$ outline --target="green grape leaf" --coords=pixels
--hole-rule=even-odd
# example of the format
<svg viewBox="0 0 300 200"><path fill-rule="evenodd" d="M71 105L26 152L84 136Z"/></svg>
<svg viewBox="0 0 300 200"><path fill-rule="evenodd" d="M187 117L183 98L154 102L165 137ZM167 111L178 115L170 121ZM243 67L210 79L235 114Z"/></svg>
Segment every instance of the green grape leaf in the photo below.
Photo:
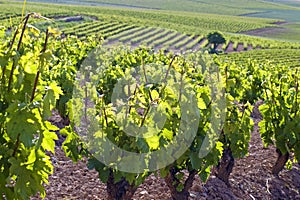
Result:
<svg viewBox="0 0 300 200"><path fill-rule="evenodd" d="M94 157L90 157L92 158L89 158L87 166L88 166L88 169L94 169L98 172L100 180L105 183L107 183L109 176L110 173L108 169L106 169L106 166L97 159Z"/></svg>
<svg viewBox="0 0 300 200"><path fill-rule="evenodd" d="M14 139L16 140L19 135L19 138L22 143L23 142L26 147L28 147L32 146L32 142L34 137L34 133L35 135L39 129L38 122L38 120L33 113L29 112L26 110L22 110L15 113L13 114L7 123L7 131L10 136Z"/></svg>
<svg viewBox="0 0 300 200"><path fill-rule="evenodd" d="M36 158L36 150L34 147L32 150L31 148L29 155L27 159L27 162L23 163L26 165L30 165L33 164L36 160L37 156Z"/></svg>
<svg viewBox="0 0 300 200"><path fill-rule="evenodd" d="M295 151L294 149L295 155L295 157L298 162L300 162L300 140L298 140L294 147Z"/></svg>
<svg viewBox="0 0 300 200"><path fill-rule="evenodd" d="M202 109L207 109L206 103L205 102L202 98L198 98L198 108L204 110Z"/></svg>
<svg viewBox="0 0 300 200"><path fill-rule="evenodd" d="M194 152L191 152L190 156L189 154L190 159L193 169L201 169L202 163L202 159L199 158L198 153Z"/></svg>
<svg viewBox="0 0 300 200"><path fill-rule="evenodd" d="M63 95L63 91L62 91L61 87L58 86L56 82L51 82L49 86L48 85L48 89L49 89L53 90L54 94L54 97L56 100L59 99L60 95Z"/></svg>
<svg viewBox="0 0 300 200"><path fill-rule="evenodd" d="M184 187L183 183L179 183L177 187L176 188L177 191L180 192L184 189Z"/></svg>
<svg viewBox="0 0 300 200"><path fill-rule="evenodd" d="M79 140L79 136L73 131L71 126L67 126L60 130L60 132L61 134L67 136L67 137L63 143L62 146L62 148L67 156L69 157L75 162L82 158L81 153L79 148L81 148L80 146L81 144Z"/></svg>
<svg viewBox="0 0 300 200"><path fill-rule="evenodd" d="M163 179L164 178L169 174L169 167L165 167L165 168L160 169L160 175Z"/></svg>
<svg viewBox="0 0 300 200"><path fill-rule="evenodd" d="M202 182L206 182L211 173L211 171L210 167L209 167L205 168L205 169L200 171L199 176Z"/></svg>
<svg viewBox="0 0 300 200"><path fill-rule="evenodd" d="M173 132L165 128L164 128L161 133L162 136L167 140L172 140L173 138Z"/></svg>
<svg viewBox="0 0 300 200"><path fill-rule="evenodd" d="M43 136L44 134L43 140L41 145L44 149L49 151L53 153L54 153L55 142L58 138L55 132L46 130L45 132L44 130Z"/></svg>
<svg viewBox="0 0 300 200"><path fill-rule="evenodd" d="M155 150L159 148L159 146L160 142L159 144L160 137L155 135L155 136L150 137L145 139L150 149L151 150Z"/></svg>
<svg viewBox="0 0 300 200"><path fill-rule="evenodd" d="M55 107L56 101L55 99L53 90L48 90L45 96L44 95L43 104L43 113L44 119L48 119L52 114L51 110Z"/></svg>

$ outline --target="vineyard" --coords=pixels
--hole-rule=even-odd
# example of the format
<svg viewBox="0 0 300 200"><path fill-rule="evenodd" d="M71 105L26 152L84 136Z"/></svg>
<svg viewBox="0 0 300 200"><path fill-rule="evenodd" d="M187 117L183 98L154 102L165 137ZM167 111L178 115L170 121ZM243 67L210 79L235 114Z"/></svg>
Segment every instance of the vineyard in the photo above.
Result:
<svg viewBox="0 0 300 200"><path fill-rule="evenodd" d="M137 46L144 43L135 40L135 36L139 33L131 32L133 28L155 28L156 33L163 34L157 30L166 31L178 32L178 36L182 37L172 43L168 41L166 47L163 42L159 43L153 40L157 35L151 35L147 39L146 43L151 45L165 48L167 47L171 50L183 51L188 50L199 50L200 47L206 46L205 37L211 30L218 30L224 32L227 43L219 48L226 52L246 50L260 48L271 49L291 49L289 48L300 49L299 43L274 40L266 38L246 36L239 33L265 28L271 28L278 29L278 23L283 20L277 19L240 17L234 16L225 16L213 14L200 14L181 12L162 11L158 12L154 10L136 10L120 8L108 8L85 6L48 5L44 6L40 4L31 3L27 5L26 12L35 12L37 10L50 20L48 22L38 19L30 23L40 29L44 30L49 24L49 26L58 28L67 34L74 34L80 37L83 37L94 34L110 40L111 36L114 42L118 41L118 37L123 41L124 34L129 33L125 39L130 43L132 39L133 46ZM23 4L4 1L0 5L2 16L0 19L0 24L6 27L13 27L19 23ZM200 40L203 44L196 46ZM192 40L186 41L188 36ZM172 34L165 36L172 37ZM190 42L189 44L184 42Z"/></svg>
<svg viewBox="0 0 300 200"><path fill-rule="evenodd" d="M246 1L248 0L235 1L233 6L232 1L228 0L221 1L213 0L209 3L201 1L176 0L172 1L172 4L166 4L161 1L157 0L153 0L150 2L142 2L134 0L125 0L121 1L115 0L81 0L82 5L95 5L111 7L113 6L115 7L136 8L158 10L183 11L188 12L192 12L211 13L225 15L233 15L235 16L245 14L251 12L258 12L265 9L273 9L278 10L285 9L287 10L292 8L288 6L293 3L294 3L296 7L300 3L291 1L289 1L284 4L278 4L262 2L258 1L259 2ZM57 0L42 0L40 1L36 0L32 1L45 2L50 2L57 3L63 1Z"/></svg>
<svg viewBox="0 0 300 200"><path fill-rule="evenodd" d="M300 65L300 52L299 50L289 49L277 49L269 50L271 49L267 50L256 50L244 52L235 53L219 56L225 60L231 60L229 61L234 62L238 65L243 65L255 60L256 62L261 63L267 63L270 65L275 65L279 64L288 66L289 67L299 67Z"/></svg>
<svg viewBox="0 0 300 200"><path fill-rule="evenodd" d="M47 8L31 2L21 13L22 4L15 2L0 1L0 56L0 199L101 199L118 200L141 199L170 199L177 200L200 199L300 199L300 88L300 43L253 37L236 34L241 31L275 25L276 20L241 17L206 14L197 14L169 11L132 10L126 9L70 6L50 4ZM226 42L217 47L223 54L216 55L206 52L214 45L210 43L207 34L215 25L225 32ZM35 13L35 8L46 14Z"/></svg>

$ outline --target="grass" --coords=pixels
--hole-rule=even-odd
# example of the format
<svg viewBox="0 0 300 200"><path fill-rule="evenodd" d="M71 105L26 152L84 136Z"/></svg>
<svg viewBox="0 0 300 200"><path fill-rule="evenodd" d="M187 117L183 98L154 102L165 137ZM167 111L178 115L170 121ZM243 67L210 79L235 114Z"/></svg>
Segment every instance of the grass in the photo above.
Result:
<svg viewBox="0 0 300 200"><path fill-rule="evenodd" d="M272 37L282 39L287 39L291 41L300 41L300 22L296 23L290 23L284 24L281 26L285 29L284 30L283 32L272 35L269 35L269 37Z"/></svg>
<svg viewBox="0 0 300 200"><path fill-rule="evenodd" d="M292 10L276 9L277 10L268 9L262 10L262 12L255 13L249 14L247 14L247 16L263 18L268 18L279 19L290 22L299 22L300 20L300 8L296 10Z"/></svg>

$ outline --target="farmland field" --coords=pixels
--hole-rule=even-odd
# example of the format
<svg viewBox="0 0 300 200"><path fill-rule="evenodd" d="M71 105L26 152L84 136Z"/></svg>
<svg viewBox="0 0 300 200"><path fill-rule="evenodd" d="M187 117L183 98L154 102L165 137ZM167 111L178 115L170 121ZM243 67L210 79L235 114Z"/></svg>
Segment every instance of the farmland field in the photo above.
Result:
<svg viewBox="0 0 300 200"><path fill-rule="evenodd" d="M168 0L164 1L116 0L0 0L0 199L81 199L122 200L159 199L163 200L246 199L300 199L300 2L279 0Z"/></svg>
<svg viewBox="0 0 300 200"><path fill-rule="evenodd" d="M261 9L292 9L284 4L276 4L258 1L255 2L251 1L243 0L239 1L235 1L234 4L229 0L221 1L213 0L208 3L204 1L194 1L182 0L184 1L178 0L172 1L172 4L167 4L159 0L147 1L127 0L123 1L117 0L80 0L82 1L76 0L70 0L66 1L62 0L42 0L42 2L63 3L71 3L69 2L80 4L87 3L97 5L97 3L108 6L116 7L141 8L179 11L196 12L221 14L238 15L253 12L259 11Z"/></svg>
<svg viewBox="0 0 300 200"><path fill-rule="evenodd" d="M112 7L107 8L99 7L78 7L74 5L68 6L61 4L58 6L48 5L46 9L36 4L28 4L27 9L28 12L32 10L37 9L47 17L56 17L52 26L58 27L64 32L72 34L78 33L80 37L87 35L96 34L105 38L114 37L115 40L118 34L122 34L123 31L130 31L130 27L143 26L150 26L173 30L185 35L205 36L209 31L218 30L224 32L228 39L227 41L231 41L234 45L232 50L236 50L237 43L248 43L244 45L260 46L262 48L289 48L293 46L298 49L299 44L295 43L275 41L275 42L268 39L258 38L252 39L249 37L238 33L249 32L262 29L282 29L273 23L282 19L271 19L255 18L231 16L223 16L212 14L198 14L187 12L161 11L147 11L138 9L136 10ZM8 4L2 4L3 12L9 7L12 12L17 12L21 10L22 4L10 3ZM100 27L101 23L108 23L113 22L111 26L122 23L125 25L123 27L114 31L104 32L104 28L115 29L114 27ZM6 17L1 20L4 25L8 26L19 22L20 13L17 17ZM74 13L78 16L83 15L82 20L75 20L64 23L60 18L67 16L74 17ZM87 31L83 31L80 27L85 27L80 24L89 21L91 29ZM290 37L288 40L297 39L298 35L294 38L284 32L280 34L280 38ZM37 27L43 26L42 23L38 23ZM226 45L221 48L226 51ZM192 48L181 47L184 49L190 49ZM85 30L89 29L88 25ZM297 31L292 34L296 35ZM174 46L178 46L174 42ZM91 21L92 18L96 20ZM96 27L98 23L99 27Z"/></svg>

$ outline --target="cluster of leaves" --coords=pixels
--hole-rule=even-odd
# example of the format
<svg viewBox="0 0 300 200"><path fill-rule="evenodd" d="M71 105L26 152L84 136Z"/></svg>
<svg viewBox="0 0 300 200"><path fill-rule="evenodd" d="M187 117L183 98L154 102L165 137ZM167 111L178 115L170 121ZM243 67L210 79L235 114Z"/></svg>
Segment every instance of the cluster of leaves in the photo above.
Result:
<svg viewBox="0 0 300 200"><path fill-rule="evenodd" d="M283 65L289 67L299 67L299 63L300 51L296 49L270 49L264 50L261 49L257 50L247 51L236 53L228 54L224 54L220 56L222 60L228 60L237 64L235 65L248 67L249 62L256 63L268 63L268 65L279 65L277 64Z"/></svg>
<svg viewBox="0 0 300 200"><path fill-rule="evenodd" d="M248 151L248 144L250 140L250 133L253 127L253 123L250 115L252 111L253 106L252 105L259 99L261 92L260 86L261 82L261 70L260 66L253 62L248 63L247 67L239 66L234 63L226 62L220 62L217 60L214 61L218 64L225 80L226 106L226 119L224 123L223 129L223 133L221 139L226 146L231 149L234 158L239 158L247 155Z"/></svg>
<svg viewBox="0 0 300 200"><path fill-rule="evenodd" d="M251 105L247 102L241 105L234 101L242 99L243 94L237 93L233 97L230 93L235 86L227 83L228 92L224 91L226 82L239 76L236 75L230 76L224 72L222 77L212 59L201 54L189 54L184 57L170 54L166 55L161 52L155 53L148 49L142 48L132 50L121 48L112 50L101 48L95 50L83 64L73 96L73 100L69 104L69 111L72 125L81 138L85 140L85 144L80 143L81 147L88 149L89 163L90 168L95 168L99 173L100 179L104 182L109 183L111 178L116 183L125 179L129 184L137 186L153 171L160 169L160 173L174 190L174 196L179 195L178 199L189 196L187 192L195 175L199 174L202 180L206 181L209 176L212 166L217 165L222 155L223 147L232 148L234 157L241 157L247 155L248 145L252 124L250 118ZM69 135L65 143L65 149L75 160L80 157L79 136L74 133ZM130 154L126 155L118 149L145 155L138 160ZM183 170L188 170L191 176L184 180ZM225 137L218 137L222 131ZM185 141L191 141L186 146Z"/></svg>
<svg viewBox="0 0 300 200"><path fill-rule="evenodd" d="M95 43L84 44L75 38L66 38L62 41L58 39L59 33L49 27L45 33L41 33L38 29L29 24L30 18L43 18L39 14L33 13L29 13L25 17L22 23L13 31L13 35L10 37L6 31L5 27L1 27L0 34L1 45L0 46L0 141L1 145L0 150L0 198L13 199L27 199L38 192L43 197L45 196L44 183L48 183L48 175L54 170L48 152L54 153L55 141L58 138L55 132L59 129L46 120L52 115L52 111L67 93L73 77L68 77L80 59L84 57L84 51L87 51Z"/></svg>
<svg viewBox="0 0 300 200"><path fill-rule="evenodd" d="M259 63L251 59L240 64L233 62L220 62L227 71L227 89L232 96L239 97L237 100L245 105L244 102L249 101L252 105L259 100L263 100L263 104L259 108L263 119L259 124L261 137L265 146L272 145L276 146L278 155L278 159L272 169L272 173L276 175L282 170L285 165L291 167L293 162L299 162L299 114L298 110L300 109L299 102L299 68L281 64L272 64L272 60L264 63ZM292 153L295 157L289 157Z"/></svg>
<svg viewBox="0 0 300 200"><path fill-rule="evenodd" d="M60 87L54 82L39 79L40 74L43 74L45 70L49 69L52 58L51 53L47 48L47 44L54 32L50 30L45 34L39 35L36 29L30 27L28 23L29 18L37 15L33 13L29 13L25 18L22 26L17 28L12 39L7 38L4 31L1 34L1 45L0 50L1 58L0 64L1 68L0 99L0 139L1 143L0 160L0 180L1 196L4 195L8 199L25 199L39 191L42 197L46 195L42 183L47 183L48 176L52 171L52 165L49 157L46 153L46 151L54 153L55 140L57 136L54 131L58 129L45 120L51 115L51 110L55 107L56 101L62 93ZM37 37L31 37L34 33Z"/></svg>
<svg viewBox="0 0 300 200"><path fill-rule="evenodd" d="M102 42L101 38L92 37L88 37L83 40L78 40L75 36L70 36L53 43L51 47L51 56L53 57L53 61L51 63L51 68L43 73L43 79L47 80L51 80L57 83L58 86L60 86L63 92L62 96L59 98L56 104L56 108L62 117L67 117L67 112L66 103L72 98L73 88L73 84L76 77L76 72L80 67L83 61L87 56L90 51Z"/></svg>
<svg viewBox="0 0 300 200"><path fill-rule="evenodd" d="M276 164L273 169L273 174L278 174L288 160L288 155L294 152L294 162L299 162L300 158L300 128L299 124L300 118L300 111L299 113L300 106L299 102L300 98L299 87L299 68L290 68L282 66L269 66L272 67L272 73L267 73L266 78L262 85L264 93L263 94L264 104L260 106L260 110L263 116L263 120L259 124L262 137L265 147L273 143L279 151L279 160L281 156L287 155L286 159L281 165L280 169L276 169ZM289 165L291 168L292 161L289 159Z"/></svg>

